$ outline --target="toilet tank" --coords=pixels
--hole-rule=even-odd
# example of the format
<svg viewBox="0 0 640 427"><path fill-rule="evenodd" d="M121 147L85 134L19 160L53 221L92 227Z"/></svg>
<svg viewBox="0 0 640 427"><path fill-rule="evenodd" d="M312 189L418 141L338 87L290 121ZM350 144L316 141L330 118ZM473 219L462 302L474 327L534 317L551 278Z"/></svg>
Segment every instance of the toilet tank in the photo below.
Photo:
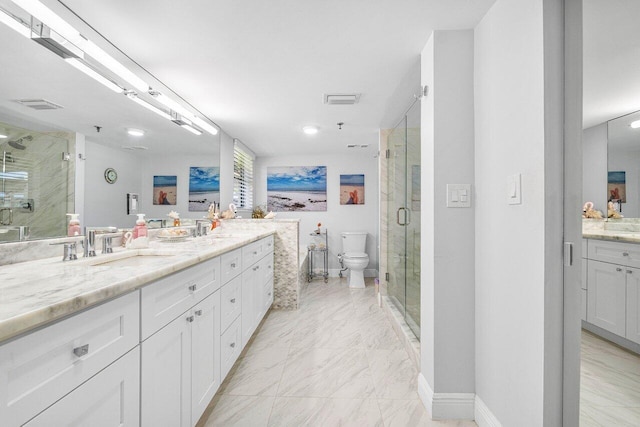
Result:
<svg viewBox="0 0 640 427"><path fill-rule="evenodd" d="M343 253L366 253L366 242L367 232L341 232L342 240Z"/></svg>

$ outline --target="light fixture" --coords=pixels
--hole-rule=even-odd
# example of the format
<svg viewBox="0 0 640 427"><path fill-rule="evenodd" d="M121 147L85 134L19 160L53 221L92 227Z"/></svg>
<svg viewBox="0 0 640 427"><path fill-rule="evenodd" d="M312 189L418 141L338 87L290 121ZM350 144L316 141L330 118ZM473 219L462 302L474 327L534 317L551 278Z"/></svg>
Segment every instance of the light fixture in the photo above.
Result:
<svg viewBox="0 0 640 427"><path fill-rule="evenodd" d="M218 133L218 129L206 122L202 119L201 118L196 116L197 117L193 117L193 122L200 127L206 131L213 135L217 135Z"/></svg>
<svg viewBox="0 0 640 427"><path fill-rule="evenodd" d="M125 92L126 96L131 100L166 119L170 120L173 118L168 113L139 98L135 92L129 91Z"/></svg>
<svg viewBox="0 0 640 427"><path fill-rule="evenodd" d="M31 38L31 32L30 28L22 23L16 18L11 15L7 12L0 9L0 21L14 30L20 34L27 38Z"/></svg>
<svg viewBox="0 0 640 427"><path fill-rule="evenodd" d="M95 59L114 73L132 85L137 89L145 92L149 90L149 85L144 80L140 78L92 42L87 39L81 46L85 53Z"/></svg>
<svg viewBox="0 0 640 427"><path fill-rule="evenodd" d="M192 133L196 135L201 135L202 133L202 132L195 128L189 125L185 124L181 125L179 125L183 128Z"/></svg>
<svg viewBox="0 0 640 427"><path fill-rule="evenodd" d="M94 79L108 88L117 93L122 93L124 89L91 68L79 60L75 58L66 58L65 61L80 71L84 73L90 77Z"/></svg>
<svg viewBox="0 0 640 427"><path fill-rule="evenodd" d="M132 136L139 137L144 136L145 132L143 130L134 128L128 128L127 131L128 134Z"/></svg>
<svg viewBox="0 0 640 427"><path fill-rule="evenodd" d="M640 128L640 120L637 120L633 122L630 125L630 127L634 129L639 128Z"/></svg>
<svg viewBox="0 0 640 427"><path fill-rule="evenodd" d="M304 126L302 129L305 134L312 135L317 134L319 130L317 126Z"/></svg>
<svg viewBox="0 0 640 427"><path fill-rule="evenodd" d="M179 114L186 117L191 117L195 115L178 103L160 92L156 91L149 91L149 94L153 96L157 101Z"/></svg>

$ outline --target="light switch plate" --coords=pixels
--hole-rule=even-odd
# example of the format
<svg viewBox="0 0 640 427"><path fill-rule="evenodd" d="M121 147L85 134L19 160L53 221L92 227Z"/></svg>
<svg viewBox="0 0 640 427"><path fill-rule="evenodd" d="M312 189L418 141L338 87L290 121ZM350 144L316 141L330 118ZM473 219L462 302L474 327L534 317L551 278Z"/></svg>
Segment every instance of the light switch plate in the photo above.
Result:
<svg viewBox="0 0 640 427"><path fill-rule="evenodd" d="M449 208L467 208L471 207L471 184L447 184L447 201L446 206Z"/></svg>
<svg viewBox="0 0 640 427"><path fill-rule="evenodd" d="M507 200L508 204L513 205L520 204L522 203L521 188L521 174L516 174L507 177Z"/></svg>

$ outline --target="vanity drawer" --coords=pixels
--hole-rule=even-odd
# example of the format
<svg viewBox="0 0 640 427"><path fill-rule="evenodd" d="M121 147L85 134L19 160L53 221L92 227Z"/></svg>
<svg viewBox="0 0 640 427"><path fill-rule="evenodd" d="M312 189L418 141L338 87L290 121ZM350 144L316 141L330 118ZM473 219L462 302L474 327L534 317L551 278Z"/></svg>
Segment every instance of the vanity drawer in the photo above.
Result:
<svg viewBox="0 0 640 427"><path fill-rule="evenodd" d="M241 296L242 280L241 276L237 276L237 277L222 287L221 292L221 330L224 332L241 313Z"/></svg>
<svg viewBox="0 0 640 427"><path fill-rule="evenodd" d="M264 257L260 261L260 267L258 273L259 283L265 283L268 281L273 279L273 261L274 263L273 253L270 253Z"/></svg>
<svg viewBox="0 0 640 427"><path fill-rule="evenodd" d="M220 262L220 258L215 258L171 275L142 288L141 292L141 320L142 340L147 338L174 319L220 288Z"/></svg>
<svg viewBox="0 0 640 427"><path fill-rule="evenodd" d="M240 354L242 349L241 334L241 319L239 316L221 336L221 378L225 378Z"/></svg>
<svg viewBox="0 0 640 427"><path fill-rule="evenodd" d="M263 304L263 315L265 315L271 307L274 301L274 293L273 280L270 280L265 283L263 290L262 300Z"/></svg>
<svg viewBox="0 0 640 427"><path fill-rule="evenodd" d="M87 310L57 323L34 332L0 347L0 421L7 426L21 425L106 367L139 343L139 292L135 291L111 301Z"/></svg>
<svg viewBox="0 0 640 427"><path fill-rule="evenodd" d="M263 248L263 254L267 254L274 251L274 236L272 235L267 237L266 237L261 240Z"/></svg>
<svg viewBox="0 0 640 427"><path fill-rule="evenodd" d="M588 242L588 258L594 260L611 263L640 268L640 245L630 243L626 243L589 239Z"/></svg>
<svg viewBox="0 0 640 427"><path fill-rule="evenodd" d="M221 279L223 284L228 282L235 277L239 275L242 271L243 262L242 253L242 248L240 248L227 253L226 253L221 256Z"/></svg>
<svg viewBox="0 0 640 427"><path fill-rule="evenodd" d="M262 240L248 244L242 248L242 257L244 264L244 270L251 266L262 258L264 254L263 249Z"/></svg>

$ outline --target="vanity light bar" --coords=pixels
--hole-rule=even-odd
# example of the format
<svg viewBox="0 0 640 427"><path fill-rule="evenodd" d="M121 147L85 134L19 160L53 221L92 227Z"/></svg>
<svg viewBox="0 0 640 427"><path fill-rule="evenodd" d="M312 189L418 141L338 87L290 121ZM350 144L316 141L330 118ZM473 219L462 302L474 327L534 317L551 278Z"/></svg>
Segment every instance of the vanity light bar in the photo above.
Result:
<svg viewBox="0 0 640 427"><path fill-rule="evenodd" d="M634 129L639 128L640 128L640 120L637 120L633 122L630 125L630 127Z"/></svg>
<svg viewBox="0 0 640 427"><path fill-rule="evenodd" d="M185 124L182 125L180 125L181 127L194 134L199 136L200 135L203 133L199 130L189 125Z"/></svg>
<svg viewBox="0 0 640 427"><path fill-rule="evenodd" d="M27 38L31 38L31 32L30 27L25 25L17 18L5 11L0 8L0 21L15 31Z"/></svg>
<svg viewBox="0 0 640 427"><path fill-rule="evenodd" d="M135 102L145 108L155 113L168 120L172 120L171 115L164 111L143 100L139 98L135 92L128 91L130 92L125 92L126 96L131 100Z"/></svg>
<svg viewBox="0 0 640 427"><path fill-rule="evenodd" d="M188 117L192 117L193 115L191 112L175 101L160 92L151 90L149 93L152 96L159 102L182 116Z"/></svg>
<svg viewBox="0 0 640 427"><path fill-rule="evenodd" d="M218 129L206 122L202 119L199 117L195 116L194 118L193 116L193 122L200 127L214 136L218 134Z"/></svg>
<svg viewBox="0 0 640 427"><path fill-rule="evenodd" d="M66 58L65 61L80 71L84 73L115 92L117 93L121 93L125 90L115 83L105 77L85 64L79 60L75 58Z"/></svg>

